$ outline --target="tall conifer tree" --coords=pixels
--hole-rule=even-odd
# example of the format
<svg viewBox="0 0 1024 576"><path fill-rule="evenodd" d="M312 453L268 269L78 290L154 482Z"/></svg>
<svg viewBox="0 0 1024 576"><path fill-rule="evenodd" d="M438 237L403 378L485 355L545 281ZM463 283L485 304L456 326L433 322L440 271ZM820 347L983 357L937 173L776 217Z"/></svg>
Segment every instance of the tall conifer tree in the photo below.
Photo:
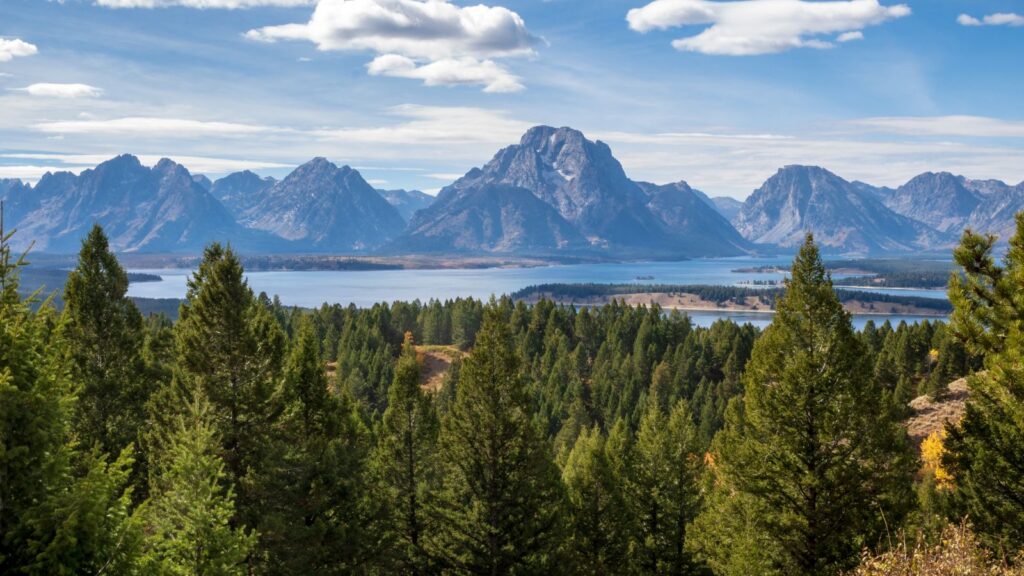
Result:
<svg viewBox="0 0 1024 576"><path fill-rule="evenodd" d="M757 342L744 376L745 393L730 411L726 426L714 442L715 489L729 494L711 498L711 505L698 522L702 554L720 574L835 574L854 565L861 547L877 543L886 519L895 526L910 496L912 461L903 428L881 404L882 393L873 382L862 344L853 331L849 315L841 306L812 238L808 236L793 264L785 295L778 301L776 317ZM763 565L738 565L736 558L748 558Z"/></svg>
<svg viewBox="0 0 1024 576"><path fill-rule="evenodd" d="M531 421L530 399L521 372L520 360L513 345L508 323L491 303L473 350L462 365L455 403L442 423L440 439L444 473L442 498L435 510L440 524L436 533L440 555L457 573L478 574L507 574L542 573L547 569L558 569L553 563L561 539L562 495L557 469L552 460L551 449Z"/></svg>
<svg viewBox="0 0 1024 576"><path fill-rule="evenodd" d="M422 574L430 570L430 565L424 547L426 533L432 529L432 518L425 510L426 501L437 480L436 444L438 429L438 420L430 398L419 388L420 371L411 333L406 333L402 354L397 363L393 381L388 392L388 406L383 415L382 430L375 456L375 467L382 478L389 502L399 561L405 571L411 574Z"/></svg>
<svg viewBox="0 0 1024 576"><path fill-rule="evenodd" d="M79 387L77 396L75 426L80 442L88 448L97 443L103 451L116 456L130 443L135 442L145 420L145 405L148 399L150 388L142 356L144 337L142 316L127 295L128 277L109 247L107 238L99 225L95 224L82 244L77 267L69 273L64 292L64 318L74 375Z"/></svg>
<svg viewBox="0 0 1024 576"><path fill-rule="evenodd" d="M260 487L245 479L251 472L259 472L270 449L274 413L272 399L280 376L285 337L277 321L266 307L258 303L244 279L241 263L232 250L215 243L206 248L199 270L189 279L186 300L181 306L179 320L175 328L179 369L187 388L202 392L209 399L215 428L222 443L222 454L229 478L237 484L240 519L252 528L258 524L258 503Z"/></svg>
<svg viewBox="0 0 1024 576"><path fill-rule="evenodd" d="M992 255L995 237L966 232L953 257L964 273L951 275L949 294L954 307L951 328L972 353L984 356L984 371L968 378L970 393L963 421L949 429L946 464L954 475L958 496L984 542L1011 556L1024 547L1024 212L1016 216L1017 227L1003 265L996 264Z"/></svg>

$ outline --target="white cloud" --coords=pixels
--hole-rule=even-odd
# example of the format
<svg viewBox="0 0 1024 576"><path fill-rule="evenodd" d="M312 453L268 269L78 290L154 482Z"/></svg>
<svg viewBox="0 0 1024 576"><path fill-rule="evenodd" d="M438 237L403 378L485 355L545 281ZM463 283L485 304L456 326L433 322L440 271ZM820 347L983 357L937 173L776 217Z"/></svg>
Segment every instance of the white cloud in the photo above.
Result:
<svg viewBox="0 0 1024 576"><path fill-rule="evenodd" d="M16 166L0 165L0 177L21 178L27 180L36 180L47 172L66 171L79 172L111 159L116 154L71 154L44 152L35 153L1 153L0 158L11 160L41 161L46 163ZM223 174L243 170L290 168L295 166L278 162L255 160L222 158L188 155L164 155L140 154L136 156L144 165L153 166L163 158L169 156L176 162L183 165L193 173ZM61 165L53 165L52 162L59 162Z"/></svg>
<svg viewBox="0 0 1024 576"><path fill-rule="evenodd" d="M426 175L427 177L435 179L449 182L457 180L465 175L461 173L431 173Z"/></svg>
<svg viewBox="0 0 1024 576"><path fill-rule="evenodd" d="M205 136L241 136L271 132L282 131L281 129L268 126L214 121L203 121L191 119L148 117L126 117L106 120L95 120L87 119L36 123L32 127L36 130L46 133L65 134L121 134L173 136L182 137Z"/></svg>
<svg viewBox="0 0 1024 576"><path fill-rule="evenodd" d="M850 41L863 40L864 36L862 32L858 31L852 31L843 33L837 36L836 40L841 43L849 42Z"/></svg>
<svg viewBox="0 0 1024 576"><path fill-rule="evenodd" d="M965 26L995 26L1004 25L1017 27L1024 26L1024 16L1014 13L997 13L984 16L980 19L967 14L960 14L957 19L958 23Z"/></svg>
<svg viewBox="0 0 1024 576"><path fill-rule="evenodd" d="M427 106L409 104L391 108L390 115L405 119L400 123L378 127L326 129L315 130L313 134L325 140L364 144L434 147L457 144L469 144L476 150L482 145L502 146L517 141L532 124L511 118L503 111L483 108ZM483 155L490 154L494 150L484 150Z"/></svg>
<svg viewBox="0 0 1024 576"><path fill-rule="evenodd" d="M929 136L995 137L1024 138L1024 121L1006 120L988 117L964 115L953 115L951 116L919 117L884 117L870 118L854 121L852 124L881 132L906 135Z"/></svg>
<svg viewBox="0 0 1024 576"><path fill-rule="evenodd" d="M641 32L696 25L710 25L698 34L678 39L671 43L676 49L707 54L740 56L776 53L796 48L830 48L832 43L819 37L823 35L839 34L839 41L860 39L849 35L869 26L909 15L912 11L905 5L882 6L877 0L839 0L819 1L797 0L747 0L727 1L705 0L655 0L645 6L630 10L626 17L631 29Z"/></svg>
<svg viewBox="0 0 1024 576"><path fill-rule="evenodd" d="M172 7L176 6L200 9L239 9L274 6L281 7L290 7L311 5L316 0L95 0L96 5L114 9L143 8L147 9Z"/></svg>
<svg viewBox="0 0 1024 576"><path fill-rule="evenodd" d="M77 98L99 97L103 93L102 89L90 85L78 83L36 83L23 88L11 89L18 91L23 91L33 96L57 98L66 98L70 99Z"/></svg>
<svg viewBox="0 0 1024 576"><path fill-rule="evenodd" d="M469 57L443 59L420 65L410 58L394 54L381 55L366 65L369 74L422 80L426 86L484 85L484 92L494 93L515 92L525 89L519 78L511 74L504 68L491 60L480 61Z"/></svg>
<svg viewBox="0 0 1024 576"><path fill-rule="evenodd" d="M11 60L16 57L21 57L33 55L38 52L38 48L32 44L16 38L12 39L8 39L0 37L0 62L6 62Z"/></svg>
<svg viewBox="0 0 1024 576"><path fill-rule="evenodd" d="M322 51L369 51L379 56L367 66L371 74L420 79L428 86L470 84L483 85L488 92L504 92L522 89L519 80L492 59L532 55L540 39L530 33L520 15L504 7L479 5L461 7L444 0L320 0L308 23L271 26L250 30L245 37L257 41L304 40L312 42Z"/></svg>

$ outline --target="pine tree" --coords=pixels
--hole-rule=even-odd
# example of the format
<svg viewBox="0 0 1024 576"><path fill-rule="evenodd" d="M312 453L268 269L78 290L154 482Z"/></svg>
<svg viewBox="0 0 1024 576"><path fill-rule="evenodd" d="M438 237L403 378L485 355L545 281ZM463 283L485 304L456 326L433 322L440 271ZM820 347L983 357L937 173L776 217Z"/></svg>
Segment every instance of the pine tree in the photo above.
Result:
<svg viewBox="0 0 1024 576"><path fill-rule="evenodd" d="M24 573L37 575L72 574L135 574L140 560L143 533L140 510L132 507L132 491L129 480L133 462L133 452L131 446L122 452L120 458L111 464L106 461L107 456L94 448L90 451L72 455L73 462L64 470L65 476L59 486L51 488L45 500L28 512L23 519L30 535L25 548L32 560L21 569Z"/></svg>
<svg viewBox="0 0 1024 576"><path fill-rule="evenodd" d="M150 390L142 355L144 340L142 317L131 300L127 298L128 277L109 248L108 241L101 227L95 224L82 244L77 267L69 273L64 292L64 320L75 379L79 386L77 396L75 426L81 444L87 448L96 443L104 453L116 455L129 444L135 442L145 420L145 407Z"/></svg>
<svg viewBox="0 0 1024 576"><path fill-rule="evenodd" d="M249 473L260 469L271 445L273 410L272 399L280 370L284 345L284 334L270 310L258 303L243 277L242 265L231 249L213 244L206 249L198 271L189 279L186 300L181 307L179 320L175 328L179 369L186 387L201 392L209 399L214 425L222 444L221 454L229 477L238 489L238 507L241 519L251 527L257 526L259 487L243 480Z"/></svg>
<svg viewBox="0 0 1024 576"><path fill-rule="evenodd" d="M632 472L629 484L630 503L637 526L634 561L639 572L653 574L694 574L699 569L685 546L688 524L693 522L700 507L699 482L702 464L702 455L699 450L697 433L689 407L685 400L680 400L668 415L661 411L657 403L652 401L641 422L634 449Z"/></svg>
<svg viewBox="0 0 1024 576"><path fill-rule="evenodd" d="M24 300L19 294L19 269L26 263L24 257L13 258L9 242L12 234L4 232L2 210L0 205L0 573L55 574L99 573L122 574L133 570L138 531L130 509L131 492L126 480L133 460L129 449L113 464L95 450L78 453L68 427L74 407L74 387L68 372L66 334L49 300L39 303L35 294Z"/></svg>
<svg viewBox="0 0 1024 576"><path fill-rule="evenodd" d="M462 365L455 404L442 422L440 437L442 464L444 468L442 494L435 510L439 523L437 534L437 552L457 573L478 574L504 574L541 573L550 568L560 539L562 508L561 484L547 444L531 423L530 401L521 372L520 360L514 349L507 321L491 305L472 352Z"/></svg>
<svg viewBox="0 0 1024 576"><path fill-rule="evenodd" d="M232 519L235 515L233 484L219 455L220 443L214 423L214 409L199 391L183 412L175 418L171 427L163 431L165 452L154 459L150 501L146 513L147 526L144 544L145 554L141 563L143 574L180 575L240 576L247 573L247 560L256 543L256 536L242 528L233 527Z"/></svg>
<svg viewBox="0 0 1024 576"><path fill-rule="evenodd" d="M573 572L577 574L608 575L624 574L628 569L628 544L630 536L628 517L622 492L623 487L618 483L606 450L605 440L597 426L583 430L569 454L562 475L571 512L568 546L573 562Z"/></svg>
<svg viewBox="0 0 1024 576"><path fill-rule="evenodd" d="M279 418L271 450L262 469L253 473L253 478L262 488L260 515L261 546L266 552L262 571L272 574L346 574L364 570L381 556L384 512L377 487L368 471L369 435L348 397L335 395L329 387L314 324L307 316L298 323L295 342L286 363Z"/></svg>
<svg viewBox="0 0 1024 576"><path fill-rule="evenodd" d="M1010 241L1004 265L997 265L992 256L995 237L966 232L954 254L955 261L963 269L963 277L956 273L951 276L949 293L954 309L951 319L951 329L965 344L970 353L984 356L984 370L968 379L970 394L962 422L949 428L947 464L954 477L958 495L984 543L1011 556L1024 546L1024 426L1024 308L1024 212L1016 216L1016 233Z"/></svg>
<svg viewBox="0 0 1024 576"><path fill-rule="evenodd" d="M700 552L719 573L834 574L853 565L862 546L874 544L884 530L883 517L895 525L909 502L912 461L904 432L890 411L881 406L881 391L874 385L861 341L854 334L849 315L841 306L810 235L793 263L785 294L778 302L776 317L757 342L744 376L745 392L714 444L715 490L730 494L711 498L710 506L702 515ZM735 557L768 563L760 566L736 566Z"/></svg>
<svg viewBox="0 0 1024 576"><path fill-rule="evenodd" d="M429 563L424 550L425 534L432 530L430 516L425 510L425 505L437 478L436 447L438 420L430 398L424 394L419 385L420 373L411 333L406 333L402 355L397 364L393 381L388 392L388 406L383 415L381 433L375 455L375 468L382 478L392 516L392 529L395 535L398 560L404 571L410 574L423 574L429 570Z"/></svg>

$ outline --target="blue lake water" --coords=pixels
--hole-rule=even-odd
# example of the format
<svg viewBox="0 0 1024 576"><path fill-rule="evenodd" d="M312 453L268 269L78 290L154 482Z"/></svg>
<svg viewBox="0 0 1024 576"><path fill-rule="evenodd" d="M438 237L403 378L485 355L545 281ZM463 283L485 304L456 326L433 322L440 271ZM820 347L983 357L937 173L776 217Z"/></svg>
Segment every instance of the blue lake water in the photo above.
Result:
<svg viewBox="0 0 1024 576"><path fill-rule="evenodd" d="M644 262L562 265L526 268L348 271L283 271L247 272L247 278L252 290L278 296L284 304L315 308L326 302L367 307L379 302L445 299L460 297L488 298L492 295L507 294L532 285L547 283L632 283L730 285L757 280L780 280L784 275L776 273L733 273L734 269L767 266L789 266L791 258L744 258L702 259L679 262ZM186 292L186 280L193 271L181 269L133 269L132 272L147 272L160 275L163 279L158 282L132 283L129 288L129 296L155 298L183 298ZM771 315L763 313L709 311L689 313L697 324L707 325L722 317L763 326L770 322ZM858 329L869 319L914 322L922 318L913 316L880 315L854 317ZM874 292L944 298L944 292L873 289Z"/></svg>

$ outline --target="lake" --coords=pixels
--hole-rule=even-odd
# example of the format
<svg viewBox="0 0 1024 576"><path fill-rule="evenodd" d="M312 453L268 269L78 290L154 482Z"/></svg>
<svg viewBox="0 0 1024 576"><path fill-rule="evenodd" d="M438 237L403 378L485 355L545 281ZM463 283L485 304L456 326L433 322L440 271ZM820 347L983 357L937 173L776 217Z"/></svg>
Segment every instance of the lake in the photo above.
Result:
<svg viewBox="0 0 1024 576"><path fill-rule="evenodd" d="M443 299L466 297L486 299L493 295L507 294L532 285L547 283L630 283L736 285L741 281L778 280L784 276L778 273L733 273L734 269L764 266L789 266L790 257L766 258L741 258L699 259L677 262L643 262L561 265L525 268L453 269L425 270L417 269L358 271L278 271L248 272L246 276L252 290L278 296L284 304L305 307L317 307L326 302L367 307L379 302ZM132 269L133 272L145 272L161 275L162 281L130 284L129 296L152 298L183 298L186 292L186 280L193 270L177 269ZM697 324L707 325L722 317L763 326L770 322L771 315L764 313L709 311L689 313ZM855 323L859 329L868 319L915 322L922 317L897 315L855 316ZM914 291L872 288L872 292L945 298L944 291Z"/></svg>

